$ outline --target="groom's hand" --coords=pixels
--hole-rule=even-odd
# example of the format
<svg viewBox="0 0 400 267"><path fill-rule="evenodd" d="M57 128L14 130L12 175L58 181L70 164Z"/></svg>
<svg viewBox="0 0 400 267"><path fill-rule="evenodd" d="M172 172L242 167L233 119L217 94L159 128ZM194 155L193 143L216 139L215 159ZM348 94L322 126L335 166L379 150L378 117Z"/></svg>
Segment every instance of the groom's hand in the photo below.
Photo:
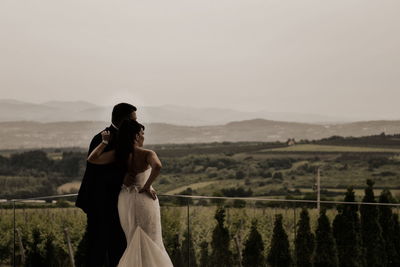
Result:
<svg viewBox="0 0 400 267"><path fill-rule="evenodd" d="M157 198L156 191L150 188L145 188L145 187L141 189L140 188L139 193L143 193L144 192L148 194L153 200L156 200Z"/></svg>

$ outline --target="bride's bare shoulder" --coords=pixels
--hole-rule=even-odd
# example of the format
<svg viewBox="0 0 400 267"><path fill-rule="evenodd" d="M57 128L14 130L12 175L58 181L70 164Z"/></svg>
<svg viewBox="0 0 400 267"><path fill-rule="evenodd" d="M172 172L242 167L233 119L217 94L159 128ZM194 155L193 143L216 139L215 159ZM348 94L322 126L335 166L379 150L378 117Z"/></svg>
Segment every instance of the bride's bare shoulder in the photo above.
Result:
<svg viewBox="0 0 400 267"><path fill-rule="evenodd" d="M145 153L148 155L156 155L156 152L152 150L148 149L145 149Z"/></svg>
<svg viewBox="0 0 400 267"><path fill-rule="evenodd" d="M141 151L139 152L147 155L151 155L156 154L156 152L152 150L143 148L139 148L138 151Z"/></svg>

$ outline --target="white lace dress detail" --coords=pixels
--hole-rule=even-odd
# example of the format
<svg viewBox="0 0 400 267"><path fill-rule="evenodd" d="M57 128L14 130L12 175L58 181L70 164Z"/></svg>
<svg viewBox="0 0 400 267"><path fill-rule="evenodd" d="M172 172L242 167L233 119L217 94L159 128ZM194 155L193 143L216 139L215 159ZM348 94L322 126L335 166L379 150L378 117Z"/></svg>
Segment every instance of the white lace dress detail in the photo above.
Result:
<svg viewBox="0 0 400 267"><path fill-rule="evenodd" d="M119 195L118 208L121 225L124 231L127 241L127 247L117 267L166 267L173 266L171 261L165 249L162 238L161 225L160 208L158 198L154 201L147 193L138 193L145 183L150 175L151 169L136 175L134 184L128 187L123 185Z"/></svg>

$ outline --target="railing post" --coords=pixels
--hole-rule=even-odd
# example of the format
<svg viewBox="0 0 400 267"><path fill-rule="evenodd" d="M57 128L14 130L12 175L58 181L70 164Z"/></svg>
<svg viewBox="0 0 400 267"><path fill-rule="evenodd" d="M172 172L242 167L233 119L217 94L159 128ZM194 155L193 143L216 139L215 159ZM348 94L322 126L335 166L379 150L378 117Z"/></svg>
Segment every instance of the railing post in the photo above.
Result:
<svg viewBox="0 0 400 267"><path fill-rule="evenodd" d="M15 204L15 200L11 201L13 202L13 266L16 267L16 217Z"/></svg>
<svg viewBox="0 0 400 267"><path fill-rule="evenodd" d="M320 195L320 167L318 167L317 172L317 204L318 214L320 211L320 200L321 202Z"/></svg>
<svg viewBox="0 0 400 267"><path fill-rule="evenodd" d="M190 229L190 211L189 207L190 205L189 198L185 199L187 200L187 225L188 237L187 241L188 249L187 253L189 254L187 256L188 260L188 267L190 267L190 242L191 238Z"/></svg>
<svg viewBox="0 0 400 267"><path fill-rule="evenodd" d="M235 243L238 253L239 263L239 267L242 267L242 257L241 240L240 233L239 233L234 236L234 239Z"/></svg>
<svg viewBox="0 0 400 267"><path fill-rule="evenodd" d="M297 227L296 212L296 206L294 203L293 207L294 215L294 225L293 223L294 227L294 244L296 239L297 233Z"/></svg>
<svg viewBox="0 0 400 267"><path fill-rule="evenodd" d="M25 251L22 241L22 236L21 232L19 228L16 228L16 232L18 237L18 242L21 255L21 262L20 262L22 266L25 266L26 257L25 256Z"/></svg>
<svg viewBox="0 0 400 267"><path fill-rule="evenodd" d="M71 267L75 267L74 255L73 251L72 246L69 235L68 228L64 228L64 232L67 242L69 255L70 257L70 261Z"/></svg>

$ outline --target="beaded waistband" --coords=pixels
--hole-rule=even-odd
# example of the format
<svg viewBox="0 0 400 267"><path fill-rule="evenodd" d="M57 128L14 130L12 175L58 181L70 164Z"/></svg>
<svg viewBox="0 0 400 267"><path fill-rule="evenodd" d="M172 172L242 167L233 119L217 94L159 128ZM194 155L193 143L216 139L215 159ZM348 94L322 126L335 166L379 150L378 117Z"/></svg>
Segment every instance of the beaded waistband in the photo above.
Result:
<svg viewBox="0 0 400 267"><path fill-rule="evenodd" d="M132 184L134 185L126 186L124 183L121 187L121 190L127 190L128 192L132 192L130 191L135 190L137 192L144 186L138 185Z"/></svg>

